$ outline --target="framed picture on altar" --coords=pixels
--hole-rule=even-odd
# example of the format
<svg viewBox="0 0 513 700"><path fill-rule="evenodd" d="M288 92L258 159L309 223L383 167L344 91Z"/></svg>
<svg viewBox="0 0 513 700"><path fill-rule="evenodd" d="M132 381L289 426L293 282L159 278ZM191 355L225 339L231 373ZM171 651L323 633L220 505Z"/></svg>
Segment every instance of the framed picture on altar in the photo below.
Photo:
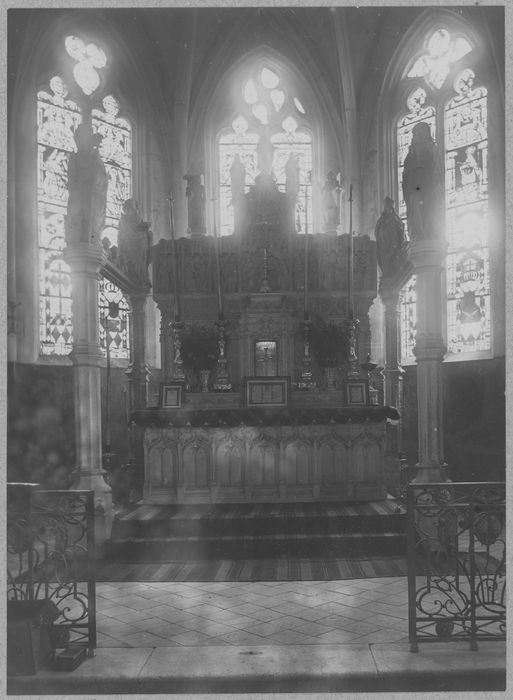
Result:
<svg viewBox="0 0 513 700"><path fill-rule="evenodd" d="M252 407L275 408L284 407L288 407L290 398L290 377L246 377L244 381L244 385L245 407Z"/></svg>
<svg viewBox="0 0 513 700"><path fill-rule="evenodd" d="M179 383L161 383L160 388L160 399L159 404L160 408L181 408L184 398L184 385Z"/></svg>
<svg viewBox="0 0 513 700"><path fill-rule="evenodd" d="M368 381L366 380L355 379L346 383L346 402L348 406L366 406L368 403Z"/></svg>

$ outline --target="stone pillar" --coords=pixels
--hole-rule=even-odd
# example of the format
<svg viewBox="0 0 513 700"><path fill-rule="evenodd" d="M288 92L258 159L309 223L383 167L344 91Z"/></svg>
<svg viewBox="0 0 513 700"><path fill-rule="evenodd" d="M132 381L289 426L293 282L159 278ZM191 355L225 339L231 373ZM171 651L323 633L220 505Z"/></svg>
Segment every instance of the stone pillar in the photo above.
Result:
<svg viewBox="0 0 513 700"><path fill-rule="evenodd" d="M145 360L145 320L144 307L148 292L147 290L143 290L139 293L134 293L130 294L130 298L132 310L131 359L130 365L126 372L128 380L129 402L129 408L131 412L137 410L146 408L147 402L148 377L149 373Z"/></svg>
<svg viewBox="0 0 513 700"><path fill-rule="evenodd" d="M387 430L386 451L385 456L385 466L388 488L393 493L399 493L401 486L401 476L400 472L402 448L402 412L403 408L402 385L404 371L399 364L399 290L391 284L390 280L381 278L380 293L385 309L385 352L384 383L384 404L397 408L400 418L398 424L387 424Z"/></svg>
<svg viewBox="0 0 513 700"><path fill-rule="evenodd" d="M445 240L437 238L419 240L410 242L409 257L415 268L417 308L417 327L416 344L414 350L417 362L417 382L419 461L417 465L417 472L414 482L419 483L446 481L446 466L444 458L442 363L445 350L442 331L442 273L447 247Z"/></svg>
<svg viewBox="0 0 513 700"><path fill-rule="evenodd" d="M128 426L129 448L127 465L123 465L126 487L126 496L129 502L139 497L143 490L144 473L144 454L142 442L142 431L129 419L133 412L147 407L148 399L148 382L149 372L145 360L145 317L144 310L148 289L141 289L140 293L130 293L132 315L131 340L131 362L125 373L128 380Z"/></svg>
<svg viewBox="0 0 513 700"><path fill-rule="evenodd" d="M73 321L73 349L70 355L73 364L74 384L76 461L77 482L73 488L93 490L95 502L96 543L99 549L110 536L113 518L111 487L105 482L102 465L101 410L101 361L102 357L99 340L98 282L100 269L106 260L105 252L95 243L76 241L68 244L64 251L64 259L71 268Z"/></svg>
<svg viewBox="0 0 513 700"><path fill-rule="evenodd" d="M384 401L385 405L395 406L401 415L402 407L402 377L404 372L399 363L399 318L400 314L399 303L399 290L390 288L382 278L380 292L385 308L385 336ZM394 433L394 439L391 448L399 454L402 450L400 425Z"/></svg>

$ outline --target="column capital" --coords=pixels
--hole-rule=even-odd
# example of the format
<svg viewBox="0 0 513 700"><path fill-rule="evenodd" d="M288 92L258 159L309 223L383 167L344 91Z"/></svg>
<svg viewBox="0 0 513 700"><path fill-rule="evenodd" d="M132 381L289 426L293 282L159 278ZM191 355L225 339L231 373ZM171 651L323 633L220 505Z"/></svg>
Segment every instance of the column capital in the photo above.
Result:
<svg viewBox="0 0 513 700"><path fill-rule="evenodd" d="M415 269L430 267L440 267L444 262L447 252L448 245L446 239L429 239L425 240L411 241L409 245L408 253L410 261L414 265Z"/></svg>
<svg viewBox="0 0 513 700"><path fill-rule="evenodd" d="M63 252L63 258L67 264L71 267L73 271L78 273L82 272L85 273L98 272L102 266L104 266L107 260L107 256L104 250L97 245L86 242L74 242L66 246Z"/></svg>

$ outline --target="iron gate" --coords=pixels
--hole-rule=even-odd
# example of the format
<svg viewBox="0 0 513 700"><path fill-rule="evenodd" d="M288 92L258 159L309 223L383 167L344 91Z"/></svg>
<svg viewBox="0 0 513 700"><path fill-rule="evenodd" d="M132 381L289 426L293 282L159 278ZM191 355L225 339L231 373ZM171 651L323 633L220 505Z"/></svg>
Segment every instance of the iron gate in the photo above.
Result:
<svg viewBox="0 0 513 700"><path fill-rule="evenodd" d="M449 483L410 484L408 488L408 569L409 637L411 651L418 651L418 643L425 642L468 640L471 649L477 649L478 640L506 640L506 599L505 483Z"/></svg>
<svg viewBox="0 0 513 700"><path fill-rule="evenodd" d="M9 484L7 500L7 562L8 574L7 593L8 601L47 601L53 610L52 638L56 648L63 648L71 644L86 647L89 656L93 656L96 645L94 517L94 493L90 491L56 491L40 490L36 485L18 484Z"/></svg>

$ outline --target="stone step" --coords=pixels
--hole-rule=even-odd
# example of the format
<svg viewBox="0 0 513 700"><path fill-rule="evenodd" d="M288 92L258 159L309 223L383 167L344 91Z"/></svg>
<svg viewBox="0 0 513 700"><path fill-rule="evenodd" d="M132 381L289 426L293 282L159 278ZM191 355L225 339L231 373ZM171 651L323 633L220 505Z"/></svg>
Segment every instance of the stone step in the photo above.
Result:
<svg viewBox="0 0 513 700"><path fill-rule="evenodd" d="M110 540L107 544L106 558L112 560L145 562L198 559L248 559L278 557L328 557L361 558L376 556L394 555L401 556L406 553L406 534L382 531L381 533L354 533L347 535L318 533L279 535L181 537L177 536L140 538L133 538Z"/></svg>

